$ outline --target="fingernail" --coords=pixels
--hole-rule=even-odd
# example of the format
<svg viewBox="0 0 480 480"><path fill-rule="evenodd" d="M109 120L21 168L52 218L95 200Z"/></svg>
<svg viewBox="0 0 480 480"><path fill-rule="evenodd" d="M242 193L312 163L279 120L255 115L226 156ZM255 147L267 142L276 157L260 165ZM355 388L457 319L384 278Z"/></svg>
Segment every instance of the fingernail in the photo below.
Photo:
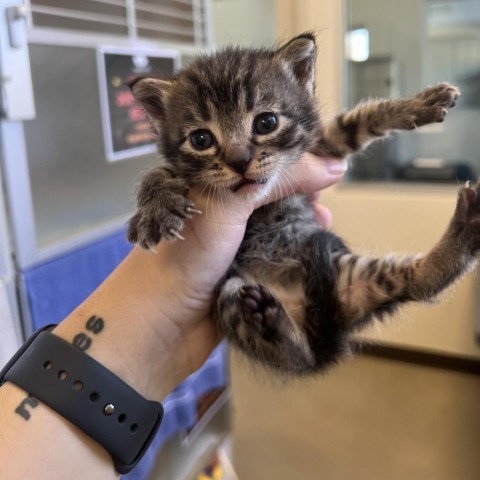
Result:
<svg viewBox="0 0 480 480"><path fill-rule="evenodd" d="M343 174L347 171L348 167L348 163L346 159L342 159L338 160L327 160L326 163L326 168L329 173L333 175L338 175Z"/></svg>

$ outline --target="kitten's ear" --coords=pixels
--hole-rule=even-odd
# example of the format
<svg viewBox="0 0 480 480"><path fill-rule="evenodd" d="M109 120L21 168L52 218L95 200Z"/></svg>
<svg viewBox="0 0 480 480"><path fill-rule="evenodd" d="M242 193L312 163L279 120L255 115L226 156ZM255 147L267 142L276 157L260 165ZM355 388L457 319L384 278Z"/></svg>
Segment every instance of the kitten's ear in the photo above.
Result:
<svg viewBox="0 0 480 480"><path fill-rule="evenodd" d="M276 52L276 56L284 62L293 74L295 78L299 83L307 88L309 92L313 94L315 85L315 68L317 51L314 33L304 33L294 38L284 45Z"/></svg>
<svg viewBox="0 0 480 480"><path fill-rule="evenodd" d="M135 78L127 83L135 98L144 109L149 117L157 133L159 132L161 120L165 119L165 104L168 93L171 87L171 81L157 77L141 76Z"/></svg>

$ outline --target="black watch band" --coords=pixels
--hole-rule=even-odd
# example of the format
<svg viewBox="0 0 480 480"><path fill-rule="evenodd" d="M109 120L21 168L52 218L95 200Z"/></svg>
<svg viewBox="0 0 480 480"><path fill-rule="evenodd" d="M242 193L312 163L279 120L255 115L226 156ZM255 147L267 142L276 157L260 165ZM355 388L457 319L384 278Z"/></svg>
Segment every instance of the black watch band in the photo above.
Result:
<svg viewBox="0 0 480 480"><path fill-rule="evenodd" d="M116 469L121 475L129 472L140 460L150 444L159 428L163 415L163 406L158 402L147 400L118 377L80 349L48 331L56 325L51 325L34 333L0 372L0 385L7 381L14 383L51 408L75 425L105 448L112 457Z"/></svg>

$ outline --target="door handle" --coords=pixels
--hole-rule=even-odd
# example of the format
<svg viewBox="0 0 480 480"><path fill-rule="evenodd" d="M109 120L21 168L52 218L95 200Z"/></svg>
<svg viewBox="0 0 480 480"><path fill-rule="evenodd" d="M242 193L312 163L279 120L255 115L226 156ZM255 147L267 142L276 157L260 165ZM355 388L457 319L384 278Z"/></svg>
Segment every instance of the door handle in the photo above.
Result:
<svg viewBox="0 0 480 480"><path fill-rule="evenodd" d="M6 92L4 84L10 80L9 77L5 77L1 75L0 76L0 119L2 119L7 118L8 114L8 104Z"/></svg>
<svg viewBox="0 0 480 480"><path fill-rule="evenodd" d="M29 55L28 32L28 27L26 20L29 16L28 0L0 0L0 116L7 121L23 121L35 118L35 112Z"/></svg>
<svg viewBox="0 0 480 480"><path fill-rule="evenodd" d="M18 5L5 8L9 36L10 46L13 48L21 48L26 40L25 30L26 26L26 22L28 18L28 11L26 5Z"/></svg>

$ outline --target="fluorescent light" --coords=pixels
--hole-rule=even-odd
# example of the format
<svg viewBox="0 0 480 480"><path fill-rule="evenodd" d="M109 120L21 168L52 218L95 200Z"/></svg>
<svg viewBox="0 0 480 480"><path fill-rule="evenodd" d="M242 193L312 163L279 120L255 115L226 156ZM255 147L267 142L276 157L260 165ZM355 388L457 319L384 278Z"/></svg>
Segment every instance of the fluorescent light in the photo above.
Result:
<svg viewBox="0 0 480 480"><path fill-rule="evenodd" d="M368 60L369 56L369 33L368 29L364 28L359 28L346 33L346 55L349 60L356 62L362 62Z"/></svg>

